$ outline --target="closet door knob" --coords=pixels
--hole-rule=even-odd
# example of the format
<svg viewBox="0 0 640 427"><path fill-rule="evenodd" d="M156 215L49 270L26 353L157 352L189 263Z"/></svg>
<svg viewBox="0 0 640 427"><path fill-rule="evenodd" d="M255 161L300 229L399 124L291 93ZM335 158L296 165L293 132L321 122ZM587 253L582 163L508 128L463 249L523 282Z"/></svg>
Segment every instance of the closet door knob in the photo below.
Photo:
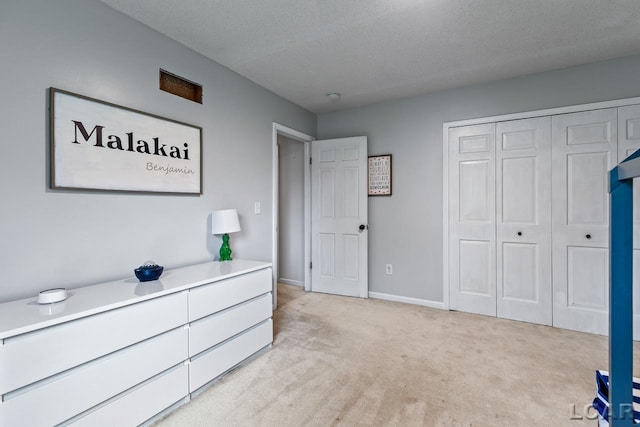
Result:
<svg viewBox="0 0 640 427"><path fill-rule="evenodd" d="M586 239L591 239L591 234L586 234L585 238L586 236Z"/></svg>
<svg viewBox="0 0 640 427"><path fill-rule="evenodd" d="M518 231L517 234L518 236L522 236L522 232L520 231Z"/></svg>

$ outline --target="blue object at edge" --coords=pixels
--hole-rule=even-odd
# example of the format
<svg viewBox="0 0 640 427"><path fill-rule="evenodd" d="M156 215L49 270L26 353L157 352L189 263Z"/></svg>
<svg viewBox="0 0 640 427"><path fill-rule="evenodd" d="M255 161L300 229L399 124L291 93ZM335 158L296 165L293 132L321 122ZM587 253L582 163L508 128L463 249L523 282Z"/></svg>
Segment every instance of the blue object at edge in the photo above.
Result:
<svg viewBox="0 0 640 427"><path fill-rule="evenodd" d="M633 310L632 306L633 296L632 284L633 262L633 178L619 180L617 167L610 171L610 248L609 337L609 391L610 417L609 422L612 427L629 427L633 425ZM631 155L628 159L639 157L640 149Z"/></svg>

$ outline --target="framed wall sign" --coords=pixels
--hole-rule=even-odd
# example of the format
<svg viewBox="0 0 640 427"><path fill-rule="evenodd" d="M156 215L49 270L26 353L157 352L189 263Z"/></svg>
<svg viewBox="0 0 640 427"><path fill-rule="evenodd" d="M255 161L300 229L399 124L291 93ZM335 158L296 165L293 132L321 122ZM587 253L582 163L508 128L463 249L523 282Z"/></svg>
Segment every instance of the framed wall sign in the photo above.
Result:
<svg viewBox="0 0 640 427"><path fill-rule="evenodd" d="M100 190L197 194L202 194L202 128L57 89L50 88L51 161L51 188L85 189Z"/></svg>
<svg viewBox="0 0 640 427"><path fill-rule="evenodd" d="M392 161L392 157L389 153L388 155L368 156L368 195L371 196L392 195L392 176L391 171Z"/></svg>

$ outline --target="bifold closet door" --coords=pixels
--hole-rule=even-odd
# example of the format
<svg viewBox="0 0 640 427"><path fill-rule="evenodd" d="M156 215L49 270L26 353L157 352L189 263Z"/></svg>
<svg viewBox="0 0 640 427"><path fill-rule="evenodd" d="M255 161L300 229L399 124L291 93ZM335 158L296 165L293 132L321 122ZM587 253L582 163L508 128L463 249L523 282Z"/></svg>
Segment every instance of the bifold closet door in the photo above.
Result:
<svg viewBox="0 0 640 427"><path fill-rule="evenodd" d="M553 305L553 326L601 334L608 334L609 268L609 210L608 173L617 163L617 108L558 115L552 117L552 196L553 284L554 288Z"/></svg>
<svg viewBox="0 0 640 427"><path fill-rule="evenodd" d="M496 223L497 275L497 317L548 325L552 324L551 189L551 117L543 117L496 123L496 194L497 202Z"/></svg>
<svg viewBox="0 0 640 427"><path fill-rule="evenodd" d="M633 298L634 320L634 340L640 340L640 178L635 178L634 182L633 195L634 201L633 224ZM635 106L622 107L618 109L618 162L623 160L638 149L640 148L640 106L634 105Z"/></svg>
<svg viewBox="0 0 640 427"><path fill-rule="evenodd" d="M495 123L453 128L449 130L449 255L450 309L496 316L496 284L495 209L496 205L495 192Z"/></svg>

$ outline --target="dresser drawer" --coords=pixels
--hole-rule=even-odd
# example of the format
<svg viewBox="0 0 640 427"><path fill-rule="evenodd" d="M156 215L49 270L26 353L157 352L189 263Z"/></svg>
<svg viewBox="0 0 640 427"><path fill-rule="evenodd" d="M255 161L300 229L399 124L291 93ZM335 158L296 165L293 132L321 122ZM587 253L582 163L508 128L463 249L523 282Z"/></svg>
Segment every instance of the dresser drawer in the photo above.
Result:
<svg viewBox="0 0 640 427"><path fill-rule="evenodd" d="M189 394L188 385L188 368L185 364L176 369L172 370L134 390L126 394L70 424L74 427L117 427L138 426L150 418L149 414L157 414L183 399Z"/></svg>
<svg viewBox="0 0 640 427"><path fill-rule="evenodd" d="M207 383L230 369L264 347L272 343L273 339L273 324L271 318L269 320L225 343L193 359L190 365L190 391L193 392Z"/></svg>
<svg viewBox="0 0 640 427"><path fill-rule="evenodd" d="M189 293L189 321L193 321L271 291L272 287L271 269L268 268L230 278L222 281L216 282L193 289Z"/></svg>
<svg viewBox="0 0 640 427"><path fill-rule="evenodd" d="M186 291L99 314L8 339L0 347L0 394L4 394L42 379L74 367L184 324L187 320L187 298Z"/></svg>
<svg viewBox="0 0 640 427"><path fill-rule="evenodd" d="M188 331L183 327L142 342L38 383L17 393L4 396L5 400L0 405L0 426L28 426L32 427L56 425L109 399L184 361L187 357Z"/></svg>
<svg viewBox="0 0 640 427"><path fill-rule="evenodd" d="M272 313L272 299L271 292L255 299L241 304L229 309L199 320L191 324L189 331L189 357L193 356L239 333L271 317Z"/></svg>

